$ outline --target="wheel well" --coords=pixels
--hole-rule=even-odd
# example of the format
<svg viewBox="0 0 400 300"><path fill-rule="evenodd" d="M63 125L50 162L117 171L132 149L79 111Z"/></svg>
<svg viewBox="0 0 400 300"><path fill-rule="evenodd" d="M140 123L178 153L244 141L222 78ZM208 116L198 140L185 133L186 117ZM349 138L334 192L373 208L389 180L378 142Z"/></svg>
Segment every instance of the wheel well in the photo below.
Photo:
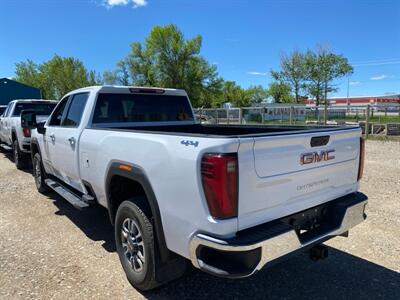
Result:
<svg viewBox="0 0 400 300"><path fill-rule="evenodd" d="M31 143L31 151L32 157L37 153L39 153L39 151L38 147L36 143Z"/></svg>
<svg viewBox="0 0 400 300"><path fill-rule="evenodd" d="M147 216L150 220L152 218L152 214L151 209L149 205L145 191L142 186L139 182L119 175L114 175L111 179L109 187L109 205L111 221L114 222L117 210L119 206L123 201L134 198L138 199L138 203L137 203Z"/></svg>

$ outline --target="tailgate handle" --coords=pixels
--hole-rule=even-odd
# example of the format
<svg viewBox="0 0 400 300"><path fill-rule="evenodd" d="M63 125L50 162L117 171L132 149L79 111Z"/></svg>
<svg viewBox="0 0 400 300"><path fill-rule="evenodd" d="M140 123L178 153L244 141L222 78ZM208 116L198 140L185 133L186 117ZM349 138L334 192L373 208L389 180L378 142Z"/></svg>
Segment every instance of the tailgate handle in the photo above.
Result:
<svg viewBox="0 0 400 300"><path fill-rule="evenodd" d="M311 147L325 146L329 142L330 136L316 136L311 138Z"/></svg>

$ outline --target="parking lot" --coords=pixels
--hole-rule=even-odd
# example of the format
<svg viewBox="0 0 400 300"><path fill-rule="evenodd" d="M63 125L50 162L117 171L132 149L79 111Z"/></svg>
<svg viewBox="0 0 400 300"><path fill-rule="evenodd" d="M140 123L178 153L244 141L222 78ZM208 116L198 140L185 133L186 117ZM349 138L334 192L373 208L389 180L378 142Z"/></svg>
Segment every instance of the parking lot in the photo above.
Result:
<svg viewBox="0 0 400 300"><path fill-rule="evenodd" d="M329 256L325 261L311 262L306 254L302 254L244 280L235 281L216 278L193 269L183 278L151 292L141 293L132 288L126 279L118 259L114 244L113 229L109 223L106 210L98 207L82 212L76 210L54 193L46 196L37 193L31 174L27 171L18 171L10 160L8 153L0 153L0 299L84 299L88 298L103 299L138 299L142 298L157 299L237 298L246 299L265 298L294 299L400 299L400 142L367 141L366 167L360 190L369 196L368 220L352 230L349 238L338 237L328 242L330 249Z"/></svg>

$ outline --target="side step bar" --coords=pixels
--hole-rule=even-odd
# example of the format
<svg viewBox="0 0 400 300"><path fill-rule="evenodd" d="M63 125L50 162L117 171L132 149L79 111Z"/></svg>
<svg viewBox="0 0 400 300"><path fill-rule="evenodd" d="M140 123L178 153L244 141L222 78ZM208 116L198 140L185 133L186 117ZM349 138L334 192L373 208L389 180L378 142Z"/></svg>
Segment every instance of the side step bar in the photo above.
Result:
<svg viewBox="0 0 400 300"><path fill-rule="evenodd" d="M13 148L5 144L0 144L0 147L7 151L11 151L12 149Z"/></svg>
<svg viewBox="0 0 400 300"><path fill-rule="evenodd" d="M77 209L81 210L85 208L89 207L89 202L95 200L89 195L83 195L82 198L78 197L64 186L51 179L46 179L45 182L47 186L48 186L62 197Z"/></svg>

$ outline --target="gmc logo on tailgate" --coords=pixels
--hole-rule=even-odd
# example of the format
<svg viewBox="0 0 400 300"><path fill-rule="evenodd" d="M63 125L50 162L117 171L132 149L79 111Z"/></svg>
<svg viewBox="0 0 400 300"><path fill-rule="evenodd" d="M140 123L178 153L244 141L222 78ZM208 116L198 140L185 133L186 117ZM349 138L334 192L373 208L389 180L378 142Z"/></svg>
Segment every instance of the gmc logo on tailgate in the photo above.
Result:
<svg viewBox="0 0 400 300"><path fill-rule="evenodd" d="M307 164L318 163L322 161L326 161L334 159L336 157L335 156L331 154L336 151L333 149L329 150L321 151L319 153L317 152L313 152L305 153L301 154L300 159L300 164L302 165Z"/></svg>

